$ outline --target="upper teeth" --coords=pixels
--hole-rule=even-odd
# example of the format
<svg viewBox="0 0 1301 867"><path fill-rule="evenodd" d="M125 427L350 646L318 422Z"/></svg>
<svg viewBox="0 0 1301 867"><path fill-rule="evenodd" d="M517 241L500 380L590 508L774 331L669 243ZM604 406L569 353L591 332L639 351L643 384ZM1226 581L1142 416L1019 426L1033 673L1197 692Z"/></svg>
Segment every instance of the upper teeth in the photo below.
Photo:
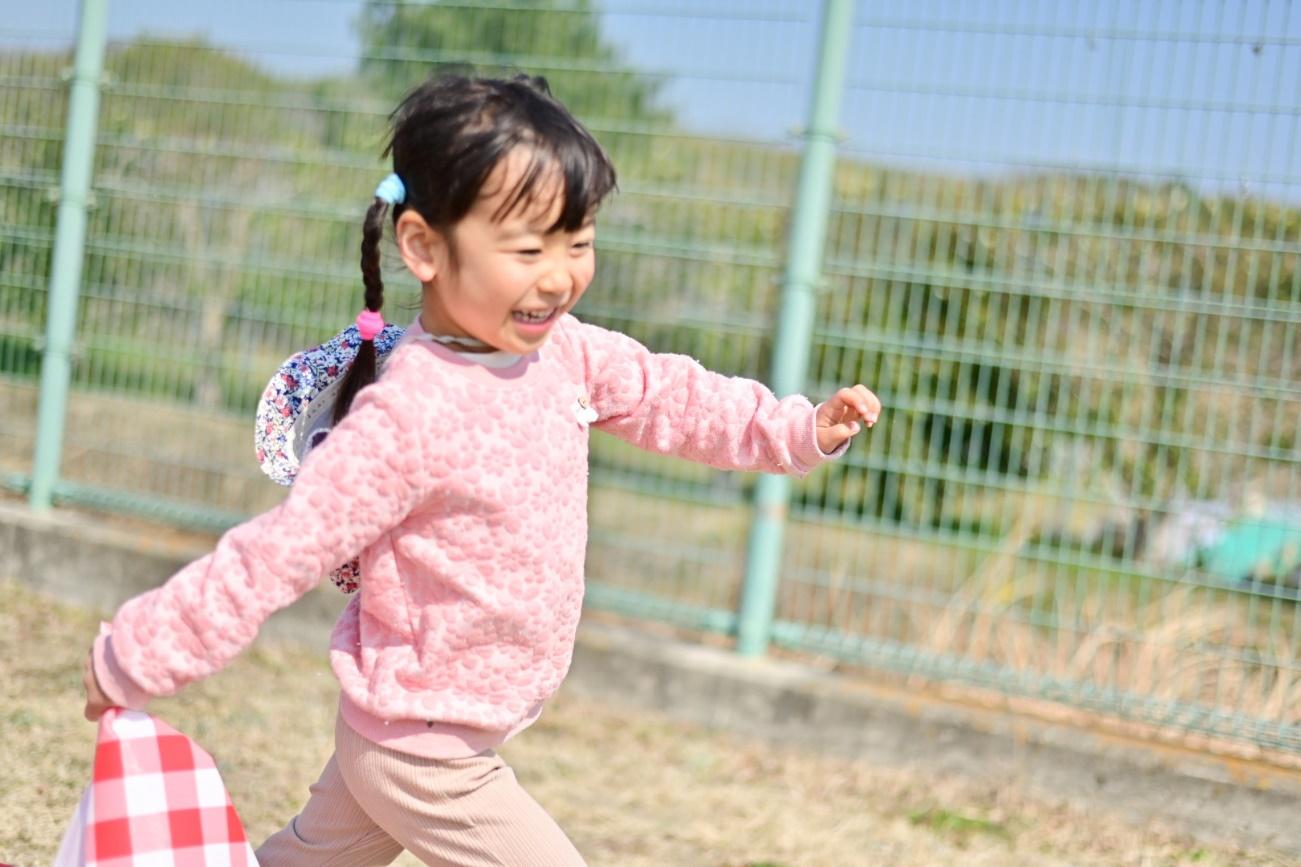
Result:
<svg viewBox="0 0 1301 867"><path fill-rule="evenodd" d="M550 315L550 311L520 311L519 315L527 319L535 321L540 321L545 319Z"/></svg>

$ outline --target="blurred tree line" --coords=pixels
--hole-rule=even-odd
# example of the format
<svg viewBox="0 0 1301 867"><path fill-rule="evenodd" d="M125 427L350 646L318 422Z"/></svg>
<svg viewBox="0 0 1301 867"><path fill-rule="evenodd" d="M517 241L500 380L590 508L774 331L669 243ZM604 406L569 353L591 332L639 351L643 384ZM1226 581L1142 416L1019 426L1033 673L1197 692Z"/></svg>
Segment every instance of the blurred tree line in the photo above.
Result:
<svg viewBox="0 0 1301 867"><path fill-rule="evenodd" d="M354 310L360 291L354 260L362 213L378 176L387 114L404 91L429 74L472 67L481 73L539 72L608 147L624 188L603 214L599 281L583 307L588 318L627 330L659 349L684 352L723 372L765 375L799 154L789 148L688 136L662 98L662 79L627 66L603 35L589 0L514 8L372 2L357 21L364 48L356 74L308 81L278 77L201 40L140 39L109 52L96 165L96 190L80 314L77 382L248 415L270 371L286 353L323 337ZM1201 193L1190 184L1065 175L965 179L841 160L839 164L810 390L861 380L878 389L893 409L877 457L843 461L799 491L803 506L893 522L958 527L966 520L950 493L973 479L1030 480L1086 471L1146 508L1189 494L1217 496L1219 480L1239 477L1245 461L1294 458L1297 445L1295 324L1273 315L1300 300L1301 211L1288 204ZM0 56L2 121L0 212L8 238L0 248L0 375L35 379L53 234L65 91L58 77L69 56L12 52ZM701 481L701 470L655 468ZM1226 449L1203 449L1208 429Z"/></svg>

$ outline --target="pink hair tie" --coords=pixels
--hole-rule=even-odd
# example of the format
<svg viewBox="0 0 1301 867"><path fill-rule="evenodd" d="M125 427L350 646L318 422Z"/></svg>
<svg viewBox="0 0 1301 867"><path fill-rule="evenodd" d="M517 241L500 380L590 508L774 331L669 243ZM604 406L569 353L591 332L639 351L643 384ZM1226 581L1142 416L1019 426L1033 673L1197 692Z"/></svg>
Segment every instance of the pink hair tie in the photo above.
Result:
<svg viewBox="0 0 1301 867"><path fill-rule="evenodd" d="M382 332L385 326L384 320L379 312L363 309L356 319L357 328L363 341L371 341Z"/></svg>

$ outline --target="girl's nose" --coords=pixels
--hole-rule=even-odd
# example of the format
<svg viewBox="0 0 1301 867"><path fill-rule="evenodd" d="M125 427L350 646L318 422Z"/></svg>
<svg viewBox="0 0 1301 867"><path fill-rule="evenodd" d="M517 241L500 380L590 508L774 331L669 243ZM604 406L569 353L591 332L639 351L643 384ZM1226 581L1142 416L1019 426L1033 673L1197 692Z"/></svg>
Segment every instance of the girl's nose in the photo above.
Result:
<svg viewBox="0 0 1301 867"><path fill-rule="evenodd" d="M574 279L565 262L553 261L538 283L538 289L541 293L557 295L565 295L571 290L574 284Z"/></svg>

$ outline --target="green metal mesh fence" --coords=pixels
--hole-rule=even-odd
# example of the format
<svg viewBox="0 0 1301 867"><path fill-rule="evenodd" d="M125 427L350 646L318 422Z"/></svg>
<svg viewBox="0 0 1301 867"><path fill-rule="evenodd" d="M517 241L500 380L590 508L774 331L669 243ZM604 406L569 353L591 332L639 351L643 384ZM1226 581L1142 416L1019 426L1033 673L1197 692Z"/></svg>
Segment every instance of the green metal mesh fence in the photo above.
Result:
<svg viewBox="0 0 1301 867"><path fill-rule="evenodd" d="M918 133L912 143L870 128L843 148L813 377L819 387L857 380L877 385L891 411L868 445L806 485L785 568L778 641L911 673L952 675L1033 697L1053 697L1159 722L1297 748L1301 705L1298 683L1298 420L1301 416L1301 365L1295 352L1299 316L1297 115L1298 28L1267 6L1234 16L1206 3L1166 3L1136 14L1124 4L1062 7L1032 21L1005 5L978 19L874 4L862 9L855 35L856 56L879 58L852 71L846 114L871 112ZM1223 152L1259 153L1272 147L1290 156L1227 168ZM1050 160L1037 143L1056 135L1080 142ZM1171 147L1181 141L1178 175L1151 169ZM993 133L969 120L976 112L999 119Z"/></svg>
<svg viewBox="0 0 1301 867"><path fill-rule="evenodd" d="M67 65L71 31L23 32L0 57L0 188L3 204L0 214L0 406L0 474L12 481L31 471L36 395L35 383L40 367L39 349L54 232L55 194L59 186L58 165L66 111L66 87L60 72Z"/></svg>
<svg viewBox="0 0 1301 867"><path fill-rule="evenodd" d="M1132 16L1122 2L1038 7L993 2L977 17L956 17L945 4L860 3L808 393L862 380L887 406L882 423L844 458L796 486L774 636L777 643L877 669L959 681L1301 752L1301 486L1298 481L1301 165L1298 144L1301 18L1292 4L1159 2ZM804 117L816 61L817 8L804 2L423 3L274 0L255 7L271 22L254 34L198 7L164 35L144 36L126 4L113 4L60 496L215 529L274 504L283 493L258 473L251 451L252 405L282 357L334 333L354 315L361 295L355 259L361 216L379 176L385 117L405 87L442 68L542 73L608 147L620 171L621 191L602 214L598 278L578 313L724 372L766 378ZM605 436L592 439L590 604L718 632L734 629L752 479L641 454ZM0 473L15 488L29 475L74 9L41 30L0 29L0 402ZM388 258L389 308L413 317L417 288Z"/></svg>

